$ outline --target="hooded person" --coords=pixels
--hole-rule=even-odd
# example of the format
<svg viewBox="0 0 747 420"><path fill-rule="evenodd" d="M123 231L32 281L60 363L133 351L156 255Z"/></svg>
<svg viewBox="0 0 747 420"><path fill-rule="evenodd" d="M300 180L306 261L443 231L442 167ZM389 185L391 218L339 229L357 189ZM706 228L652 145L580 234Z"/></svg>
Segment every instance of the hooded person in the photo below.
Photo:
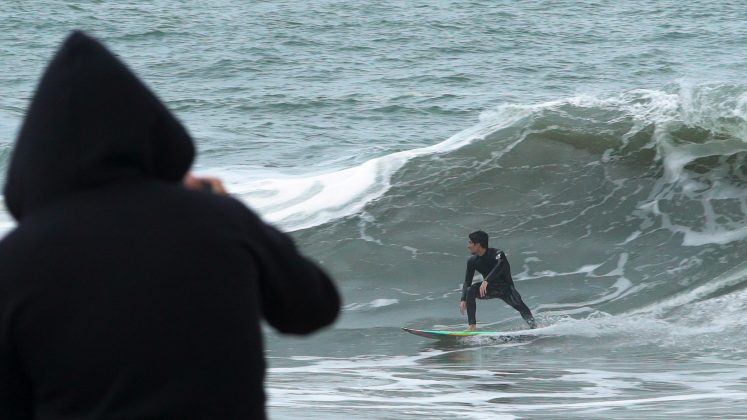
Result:
<svg viewBox="0 0 747 420"><path fill-rule="evenodd" d="M4 193L7 207L18 224L0 243L0 419L29 419L265 418L263 382L265 367L260 322L262 318L282 333L307 334L332 323L339 311L339 295L326 273L300 254L289 237L266 224L240 202L227 196L185 188L182 184L194 157L193 143L185 129L136 76L98 42L78 31L66 40L49 65L38 86L19 133L9 167Z"/></svg>

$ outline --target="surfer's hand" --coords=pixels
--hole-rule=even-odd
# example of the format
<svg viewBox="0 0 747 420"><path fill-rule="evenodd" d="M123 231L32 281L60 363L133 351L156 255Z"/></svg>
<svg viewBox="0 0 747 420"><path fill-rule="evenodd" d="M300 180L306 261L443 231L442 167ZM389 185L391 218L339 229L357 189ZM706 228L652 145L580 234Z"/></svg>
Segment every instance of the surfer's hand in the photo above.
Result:
<svg viewBox="0 0 747 420"><path fill-rule="evenodd" d="M459 306L461 314L464 315L466 308L466 302L461 300Z"/></svg>
<svg viewBox="0 0 747 420"><path fill-rule="evenodd" d="M227 193L220 179L213 177L199 177L195 176L191 173L187 173L183 180L183 184L187 189L196 190L203 190L226 196Z"/></svg>
<svg viewBox="0 0 747 420"><path fill-rule="evenodd" d="M479 290L480 292L480 297L483 298L486 296L487 286L488 288L488 283L487 281L483 281L481 285Z"/></svg>

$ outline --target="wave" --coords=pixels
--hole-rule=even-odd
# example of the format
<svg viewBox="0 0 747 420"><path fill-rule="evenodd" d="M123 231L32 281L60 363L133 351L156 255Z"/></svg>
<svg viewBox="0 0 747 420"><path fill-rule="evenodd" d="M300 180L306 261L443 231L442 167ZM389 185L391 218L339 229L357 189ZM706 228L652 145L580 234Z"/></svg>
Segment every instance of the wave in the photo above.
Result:
<svg viewBox="0 0 747 420"><path fill-rule="evenodd" d="M743 222L747 209L744 191L747 178L743 163L747 153L747 86L722 84L690 85L681 83L663 90L636 90L608 97L585 95L532 105L520 104L503 104L482 114L477 124L429 147L400 151L371 159L360 165L324 173L292 175L255 171L224 170L231 191L259 211L265 219L291 231L309 228L362 212L369 205L384 196L393 186L392 179L398 172L424 165L437 166L435 172L448 170L449 157L464 152L467 145L478 144L470 153L477 159L490 155L490 161L500 165L496 158L512 150L518 144L539 136L550 141L561 142L581 153L594 153L599 166L623 160L628 164L627 178L653 177L657 179L646 199L638 203L637 216L658 219L667 230L683 235L683 244L694 246L710 243L727 243L747 238L747 229ZM695 226L682 222L668 205L686 199L700 207L704 221ZM526 166L540 168L548 164L548 156L538 156L524 162ZM724 206L739 213L736 218L724 219ZM422 162L414 163L418 158L429 158ZM457 183L459 177L457 173L452 175Z"/></svg>

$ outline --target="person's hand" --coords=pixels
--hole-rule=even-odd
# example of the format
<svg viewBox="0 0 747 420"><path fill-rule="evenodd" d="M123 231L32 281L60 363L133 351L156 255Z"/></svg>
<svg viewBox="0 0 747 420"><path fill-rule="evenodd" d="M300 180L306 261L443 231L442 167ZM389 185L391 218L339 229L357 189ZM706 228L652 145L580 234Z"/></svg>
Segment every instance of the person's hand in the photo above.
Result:
<svg viewBox="0 0 747 420"><path fill-rule="evenodd" d="M459 307L460 311L460 312L463 316L466 310L466 302L464 301L460 301Z"/></svg>
<svg viewBox="0 0 747 420"><path fill-rule="evenodd" d="M483 299L486 295L488 284L488 282L487 281L483 281L481 285L479 290L481 299L482 297Z"/></svg>
<svg viewBox="0 0 747 420"><path fill-rule="evenodd" d="M195 176L191 173L187 173L182 181L185 188L193 190L199 190L208 191L222 195L227 195L227 192L221 180L215 177L203 176Z"/></svg>

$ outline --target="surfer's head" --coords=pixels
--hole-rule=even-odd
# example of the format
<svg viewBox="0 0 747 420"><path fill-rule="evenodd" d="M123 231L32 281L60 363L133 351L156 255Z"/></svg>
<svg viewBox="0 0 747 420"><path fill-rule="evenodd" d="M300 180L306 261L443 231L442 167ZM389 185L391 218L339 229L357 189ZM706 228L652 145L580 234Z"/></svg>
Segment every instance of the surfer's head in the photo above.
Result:
<svg viewBox="0 0 747 420"><path fill-rule="evenodd" d="M468 248L473 254L479 251L488 249L488 234L483 231L479 230L469 234Z"/></svg>

